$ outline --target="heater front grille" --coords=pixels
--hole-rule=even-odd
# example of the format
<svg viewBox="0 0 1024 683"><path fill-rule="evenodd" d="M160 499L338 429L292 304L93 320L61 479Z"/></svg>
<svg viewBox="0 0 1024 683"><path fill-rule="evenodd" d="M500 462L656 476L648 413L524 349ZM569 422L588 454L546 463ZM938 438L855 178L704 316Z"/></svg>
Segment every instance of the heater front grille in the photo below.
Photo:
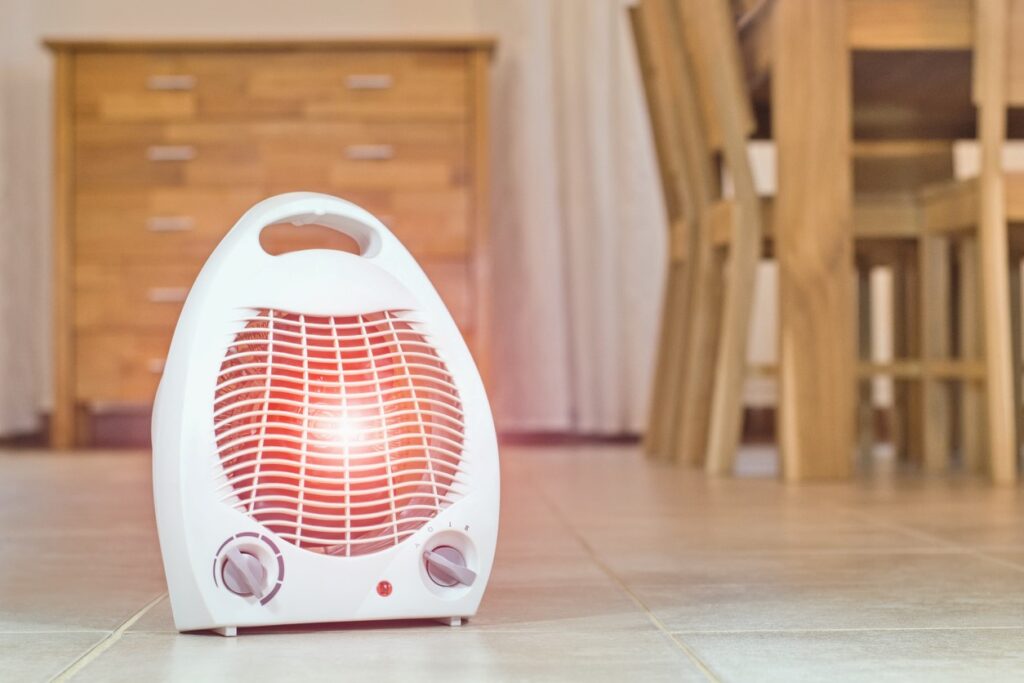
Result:
<svg viewBox="0 0 1024 683"><path fill-rule="evenodd" d="M290 543L312 551L344 556L365 555L396 545L423 526L461 494L463 479L464 416L458 391L443 361L407 311L386 311L354 316L317 316L263 309L245 320L223 359L214 398L214 425L219 458L218 469L225 477L222 499Z"/></svg>

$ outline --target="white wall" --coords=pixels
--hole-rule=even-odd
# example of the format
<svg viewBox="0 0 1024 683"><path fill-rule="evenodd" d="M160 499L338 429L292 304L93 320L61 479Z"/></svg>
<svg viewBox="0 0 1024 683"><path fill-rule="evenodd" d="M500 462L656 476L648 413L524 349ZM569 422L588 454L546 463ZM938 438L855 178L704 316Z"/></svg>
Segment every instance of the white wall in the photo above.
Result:
<svg viewBox="0 0 1024 683"><path fill-rule="evenodd" d="M78 0L37 0L26 4L35 5L36 29L39 33L84 36L202 36L225 37L237 36L268 37L312 36L333 37L342 35L468 33L477 29L476 0Z"/></svg>

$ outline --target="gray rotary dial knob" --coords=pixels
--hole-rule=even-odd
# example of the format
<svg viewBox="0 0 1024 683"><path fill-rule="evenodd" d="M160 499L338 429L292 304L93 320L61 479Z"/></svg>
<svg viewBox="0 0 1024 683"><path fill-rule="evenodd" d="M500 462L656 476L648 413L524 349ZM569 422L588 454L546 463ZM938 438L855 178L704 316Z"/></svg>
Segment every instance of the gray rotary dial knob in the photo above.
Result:
<svg viewBox="0 0 1024 683"><path fill-rule="evenodd" d="M460 584L470 586L474 583L477 577L476 573L467 567L466 561L462 553L457 549L451 546L442 545L430 550L425 551L423 555L428 575L433 582L442 587L452 587Z"/></svg>
<svg viewBox="0 0 1024 683"><path fill-rule="evenodd" d="M267 574L266 570L261 562L255 555L236 548L229 548L225 553L225 559L222 569L222 576L225 587L232 592L243 597L251 596L261 600L266 592Z"/></svg>

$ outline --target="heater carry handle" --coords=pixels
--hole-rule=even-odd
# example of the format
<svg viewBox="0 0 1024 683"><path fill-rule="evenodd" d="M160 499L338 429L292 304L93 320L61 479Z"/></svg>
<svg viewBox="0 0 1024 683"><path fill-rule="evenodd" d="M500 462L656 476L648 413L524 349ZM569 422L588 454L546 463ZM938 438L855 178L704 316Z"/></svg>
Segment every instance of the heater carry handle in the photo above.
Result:
<svg viewBox="0 0 1024 683"><path fill-rule="evenodd" d="M350 237L359 245L361 258L375 259L402 246L383 223L367 211L352 203L336 197L317 193L297 192L279 195L265 200L253 207L237 224L235 230L242 233L239 237L265 254L259 243L259 235L266 226L283 223L290 223L296 226L318 225L330 228Z"/></svg>

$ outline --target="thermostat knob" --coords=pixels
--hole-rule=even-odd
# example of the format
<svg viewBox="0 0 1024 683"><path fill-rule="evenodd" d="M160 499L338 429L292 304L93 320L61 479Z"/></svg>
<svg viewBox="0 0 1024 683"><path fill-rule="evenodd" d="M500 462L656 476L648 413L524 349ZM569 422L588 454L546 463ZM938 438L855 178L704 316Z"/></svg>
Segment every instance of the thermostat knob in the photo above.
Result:
<svg viewBox="0 0 1024 683"><path fill-rule="evenodd" d="M260 600L264 596L267 574L265 567L255 555L236 548L231 548L225 552L225 560L222 570L222 576L225 587L232 592L243 597L253 596Z"/></svg>
<svg viewBox="0 0 1024 683"><path fill-rule="evenodd" d="M465 558L459 550L451 546L442 545L430 550L425 551L423 556L425 561L427 574L433 582L442 587L452 587L459 584L470 586L474 583L477 577L476 573L467 567Z"/></svg>

